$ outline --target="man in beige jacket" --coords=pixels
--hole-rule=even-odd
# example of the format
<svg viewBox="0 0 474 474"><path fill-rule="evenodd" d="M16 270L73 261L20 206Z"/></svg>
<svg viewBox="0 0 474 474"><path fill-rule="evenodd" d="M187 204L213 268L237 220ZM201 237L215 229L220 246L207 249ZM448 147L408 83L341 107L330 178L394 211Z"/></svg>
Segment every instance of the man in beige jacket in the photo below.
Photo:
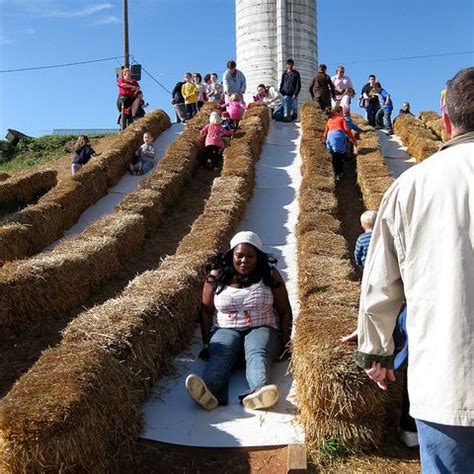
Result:
<svg viewBox="0 0 474 474"><path fill-rule="evenodd" d="M417 421L423 472L434 473L443 472L474 473L474 380L473 369L474 347L473 343L474 325L474 67L460 71L449 83L447 93L448 132L452 138L433 156L407 171L393 183L385 195L380 207L367 257L361 291L358 327L358 349L354 355L355 360L382 389L387 390L386 380L394 381L392 336L397 316L405 300L408 308L407 327L409 348L408 389L411 404L410 413Z"/></svg>

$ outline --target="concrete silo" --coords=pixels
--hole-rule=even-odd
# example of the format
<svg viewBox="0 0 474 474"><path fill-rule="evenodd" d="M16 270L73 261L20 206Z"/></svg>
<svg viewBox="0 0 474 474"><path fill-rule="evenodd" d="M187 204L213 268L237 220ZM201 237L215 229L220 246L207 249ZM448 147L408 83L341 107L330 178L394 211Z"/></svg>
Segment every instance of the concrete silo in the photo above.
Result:
<svg viewBox="0 0 474 474"><path fill-rule="evenodd" d="M308 86L311 78L317 67L316 0L236 0L236 54L237 67L246 75L247 83L247 90L246 99L250 100L255 91L258 84L273 85L278 88L281 76L286 66L286 60L291 57L295 62L295 68L301 73L302 89L300 96L300 102L309 98Z"/></svg>

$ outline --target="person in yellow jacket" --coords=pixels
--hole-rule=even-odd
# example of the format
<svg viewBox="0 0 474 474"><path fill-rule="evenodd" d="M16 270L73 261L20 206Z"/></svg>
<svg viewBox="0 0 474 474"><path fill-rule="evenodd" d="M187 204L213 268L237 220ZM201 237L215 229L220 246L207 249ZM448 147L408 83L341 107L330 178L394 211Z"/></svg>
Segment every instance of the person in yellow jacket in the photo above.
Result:
<svg viewBox="0 0 474 474"><path fill-rule="evenodd" d="M192 80L192 74L188 72L184 74L184 83L182 86L181 92L184 98L185 102L185 106L186 120L192 119L197 112L198 89L196 84Z"/></svg>

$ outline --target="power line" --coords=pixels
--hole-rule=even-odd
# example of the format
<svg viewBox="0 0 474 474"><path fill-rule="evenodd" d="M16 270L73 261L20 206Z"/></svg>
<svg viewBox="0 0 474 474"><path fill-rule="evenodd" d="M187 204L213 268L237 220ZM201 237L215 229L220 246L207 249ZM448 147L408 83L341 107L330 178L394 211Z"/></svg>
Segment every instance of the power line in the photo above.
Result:
<svg viewBox="0 0 474 474"><path fill-rule="evenodd" d="M143 65L141 65L141 69L154 81L167 92L171 95L172 93L162 84L150 73L145 69ZM139 64L135 59L135 58L132 54L131 56L132 60L135 64Z"/></svg>
<svg viewBox="0 0 474 474"><path fill-rule="evenodd" d="M327 63L332 65L344 63L342 64L361 64L382 62L391 61L400 61L405 60L418 59L438 57L452 56L469 54L473 54L474 51L462 51L464 52L443 53L439 53L423 55L412 56L400 57L389 58L373 59L353 61L342 61L339 63Z"/></svg>
<svg viewBox="0 0 474 474"><path fill-rule="evenodd" d="M59 64L53 65L41 66L25 68L14 69L4 70L0 70L0 73L5 73L16 72L36 70L45 69L57 68L66 67L85 64L100 62L118 59L124 57L120 56L115 56L113 57L103 58L85 61L76 62Z"/></svg>

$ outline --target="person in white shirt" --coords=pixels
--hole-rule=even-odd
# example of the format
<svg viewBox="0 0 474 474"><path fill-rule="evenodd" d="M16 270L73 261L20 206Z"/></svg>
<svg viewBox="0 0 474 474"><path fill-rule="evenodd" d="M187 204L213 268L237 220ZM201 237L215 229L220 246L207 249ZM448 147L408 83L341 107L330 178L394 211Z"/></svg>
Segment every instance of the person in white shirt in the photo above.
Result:
<svg viewBox="0 0 474 474"><path fill-rule="evenodd" d="M379 209L365 266L361 290L358 326L358 348L353 358L383 390L387 390L387 381L394 381L393 364L394 345L392 336L396 318L405 299L408 307L407 325L409 362L408 367L408 392L411 403L410 414L417 422L423 473L448 472L471 473L474 465L474 250L474 66L461 70L447 85L447 132L452 138L434 155L407 171L396 180L385 194Z"/></svg>
<svg viewBox="0 0 474 474"><path fill-rule="evenodd" d="M336 99L332 101L333 106L338 105L342 97L344 90L349 88L354 89L350 76L345 75L345 68L342 66L338 66L336 69L336 74L331 79L335 89L336 95Z"/></svg>

